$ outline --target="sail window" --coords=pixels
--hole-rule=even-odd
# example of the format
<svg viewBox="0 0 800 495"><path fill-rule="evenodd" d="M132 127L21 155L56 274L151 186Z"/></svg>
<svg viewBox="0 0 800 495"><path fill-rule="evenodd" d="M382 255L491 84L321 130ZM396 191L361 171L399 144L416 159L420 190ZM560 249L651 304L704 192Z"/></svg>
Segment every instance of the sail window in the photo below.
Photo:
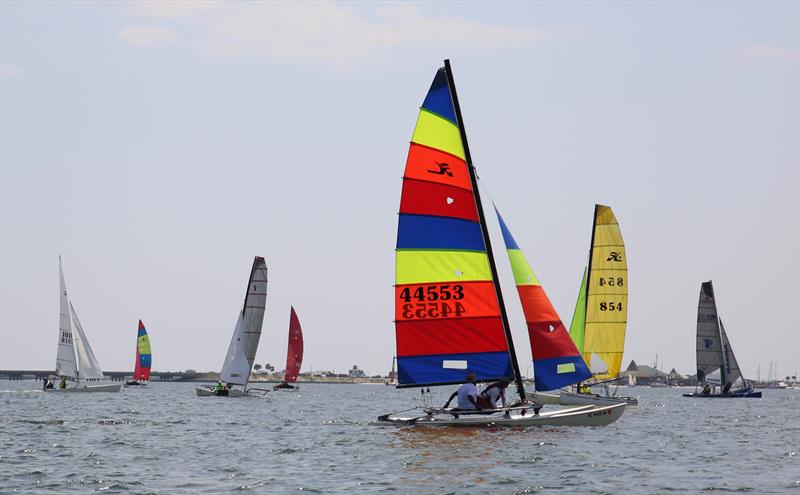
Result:
<svg viewBox="0 0 800 495"><path fill-rule="evenodd" d="M557 374L568 373L572 373L576 371L576 368L574 363L563 363L557 365Z"/></svg>
<svg viewBox="0 0 800 495"><path fill-rule="evenodd" d="M468 362L465 360L443 360L442 367L446 369L459 369L466 370L468 367Z"/></svg>

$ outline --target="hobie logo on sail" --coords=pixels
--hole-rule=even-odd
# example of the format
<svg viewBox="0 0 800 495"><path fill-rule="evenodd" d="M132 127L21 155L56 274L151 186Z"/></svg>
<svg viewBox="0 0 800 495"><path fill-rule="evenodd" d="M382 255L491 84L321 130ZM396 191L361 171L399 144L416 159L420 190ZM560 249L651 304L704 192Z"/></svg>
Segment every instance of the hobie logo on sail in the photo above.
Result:
<svg viewBox="0 0 800 495"><path fill-rule="evenodd" d="M446 175L449 177L453 177L453 172L449 169L450 165L447 163L442 163L434 161L434 162L439 168L439 170L432 170L428 169L427 172L438 175Z"/></svg>
<svg viewBox="0 0 800 495"><path fill-rule="evenodd" d="M606 260L608 262L612 261L617 262L622 262L622 257L621 259L622 253L620 252L612 251Z"/></svg>

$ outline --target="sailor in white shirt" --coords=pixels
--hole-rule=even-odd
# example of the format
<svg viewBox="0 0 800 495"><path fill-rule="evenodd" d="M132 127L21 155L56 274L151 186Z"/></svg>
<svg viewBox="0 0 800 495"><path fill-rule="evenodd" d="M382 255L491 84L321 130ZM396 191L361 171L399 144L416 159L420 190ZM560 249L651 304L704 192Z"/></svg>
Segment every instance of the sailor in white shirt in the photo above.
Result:
<svg viewBox="0 0 800 495"><path fill-rule="evenodd" d="M462 410L472 410L481 409L478 406L478 394L476 385L477 379L475 373L470 373L465 377L466 382L459 387L458 391L452 394L443 407L447 408L452 400L457 396L458 398L458 405L457 409Z"/></svg>

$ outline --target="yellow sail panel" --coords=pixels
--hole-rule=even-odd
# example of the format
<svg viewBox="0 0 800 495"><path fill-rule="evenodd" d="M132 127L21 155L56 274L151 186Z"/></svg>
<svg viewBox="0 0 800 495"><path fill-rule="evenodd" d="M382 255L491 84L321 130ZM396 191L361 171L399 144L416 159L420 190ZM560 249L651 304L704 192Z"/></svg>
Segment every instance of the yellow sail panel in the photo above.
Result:
<svg viewBox="0 0 800 495"><path fill-rule="evenodd" d="M585 337L583 353L585 359L597 379L612 378L618 376L621 366L627 320L628 290L628 281L627 258L620 228L611 208L597 204L595 211L595 217L586 310Z"/></svg>
<svg viewBox="0 0 800 495"><path fill-rule="evenodd" d="M493 280L486 252L476 252L440 250L397 250L396 255L396 285L441 282Z"/></svg>
<svg viewBox="0 0 800 495"><path fill-rule="evenodd" d="M508 253L516 285L541 285L520 249L508 249Z"/></svg>
<svg viewBox="0 0 800 495"><path fill-rule="evenodd" d="M464 160L465 156L460 134L458 127L452 122L439 116L422 109L419 114L418 119L411 142L446 152Z"/></svg>

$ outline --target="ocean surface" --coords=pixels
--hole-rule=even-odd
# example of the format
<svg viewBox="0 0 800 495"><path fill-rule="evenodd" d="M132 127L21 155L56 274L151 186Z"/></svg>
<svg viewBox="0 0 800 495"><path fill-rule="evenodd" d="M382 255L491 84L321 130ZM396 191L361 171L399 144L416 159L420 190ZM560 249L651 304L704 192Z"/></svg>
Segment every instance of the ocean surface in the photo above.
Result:
<svg viewBox="0 0 800 495"><path fill-rule="evenodd" d="M0 381L0 491L51 494L92 492L150 494L251 492L256 493L358 493L465 494L577 493L588 494L741 492L759 494L800 494L800 390L764 390L764 399L682 399L683 388L621 389L640 398L639 407L629 407L618 423L599 428L550 427L469 429L463 428L382 427L369 425L380 414L421 404L420 390L373 385L303 385L299 392L273 392L262 398L197 398L190 383L154 383L147 387L124 389L118 394L45 394L36 381ZM455 387L432 390L434 403L441 404Z"/></svg>

